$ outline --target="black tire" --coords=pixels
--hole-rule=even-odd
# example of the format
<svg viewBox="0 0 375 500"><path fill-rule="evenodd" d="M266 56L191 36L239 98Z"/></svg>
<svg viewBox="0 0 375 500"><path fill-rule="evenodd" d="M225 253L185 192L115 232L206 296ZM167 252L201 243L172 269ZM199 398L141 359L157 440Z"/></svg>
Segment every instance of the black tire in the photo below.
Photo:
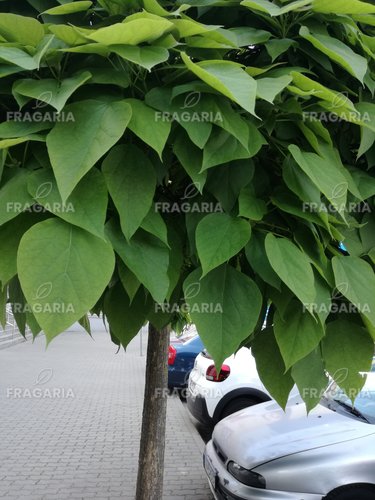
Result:
<svg viewBox="0 0 375 500"><path fill-rule="evenodd" d="M249 397L244 396L235 398L226 404L221 413L219 420L221 420L226 417L236 412L246 408L260 403L261 401L257 399Z"/></svg>
<svg viewBox="0 0 375 500"><path fill-rule="evenodd" d="M375 486L362 484L358 484L356 485L350 485L339 488L333 491L326 496L324 500L375 500Z"/></svg>

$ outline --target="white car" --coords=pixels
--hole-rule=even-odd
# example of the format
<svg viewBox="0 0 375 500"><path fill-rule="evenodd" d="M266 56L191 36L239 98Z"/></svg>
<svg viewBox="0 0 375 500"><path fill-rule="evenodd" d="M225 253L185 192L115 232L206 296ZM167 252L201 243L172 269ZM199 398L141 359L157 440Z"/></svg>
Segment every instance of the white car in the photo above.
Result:
<svg viewBox="0 0 375 500"><path fill-rule="evenodd" d="M375 373L370 373L362 391L355 400L354 405L334 381L323 397L320 404L308 415L304 404L296 398L290 398L285 412L273 401L238 412L218 423L214 430L212 440L207 444L204 457L205 468L214 495L217 500L366 500L375 500Z"/></svg>
<svg viewBox="0 0 375 500"><path fill-rule="evenodd" d="M197 357L189 378L187 394L187 403L189 411L197 420L206 425L214 425L223 418L244 408L271 400L270 395L263 385L258 375L255 361L250 349L243 347L235 354L226 359L219 374L217 375L213 360L204 349Z"/></svg>

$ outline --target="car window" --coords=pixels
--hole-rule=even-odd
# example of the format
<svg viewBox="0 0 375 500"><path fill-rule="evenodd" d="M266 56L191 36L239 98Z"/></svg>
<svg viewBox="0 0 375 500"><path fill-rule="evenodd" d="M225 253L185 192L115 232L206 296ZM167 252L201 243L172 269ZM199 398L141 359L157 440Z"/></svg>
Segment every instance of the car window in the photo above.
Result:
<svg viewBox="0 0 375 500"><path fill-rule="evenodd" d="M375 424L375 389L372 387L365 387L354 400L354 404L344 391L334 383L333 383L325 394L325 399L329 402L338 404L344 407L353 414L353 415L366 420L370 423Z"/></svg>

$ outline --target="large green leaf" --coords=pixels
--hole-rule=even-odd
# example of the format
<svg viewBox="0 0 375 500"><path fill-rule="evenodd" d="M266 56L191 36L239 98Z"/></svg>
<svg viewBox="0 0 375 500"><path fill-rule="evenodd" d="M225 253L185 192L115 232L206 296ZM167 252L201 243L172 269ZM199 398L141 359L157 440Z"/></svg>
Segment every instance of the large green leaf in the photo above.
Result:
<svg viewBox="0 0 375 500"><path fill-rule="evenodd" d="M324 365L320 349L318 348L296 363L292 368L291 373L294 380L295 381L301 396L304 399L308 412L312 410L320 401L327 387L329 380L324 369Z"/></svg>
<svg viewBox="0 0 375 500"><path fill-rule="evenodd" d="M43 12L42 14L55 15L65 15L72 14L78 12L86 11L93 5L92 1L84 0L79 0L77 1L69 2L59 6L51 8Z"/></svg>
<svg viewBox="0 0 375 500"><path fill-rule="evenodd" d="M189 309L191 318L195 324L206 347L215 360L216 366L220 367L225 358L229 356L238 348L242 341L252 333L258 321L261 308L261 295L255 283L247 276L228 265L223 265L201 278L201 270L197 269L190 274L184 283L184 291L185 299Z"/></svg>
<svg viewBox="0 0 375 500"><path fill-rule="evenodd" d="M292 301L288 306L282 317L276 312L274 318L274 333L287 370L315 349L324 335L324 330L320 322L316 321L314 317L302 308L298 301Z"/></svg>
<svg viewBox="0 0 375 500"><path fill-rule="evenodd" d="M55 218L34 225L23 237L19 245L17 264L20 282L28 303L36 319L45 332L48 342L57 335L77 321L93 307L103 292L111 277L115 262L113 250L109 244L79 228Z"/></svg>
<svg viewBox="0 0 375 500"><path fill-rule="evenodd" d="M375 6L369 3L358 0L331 0L328 2L325 0L312 0L312 9L317 12L327 14L347 14L351 15L360 14L368 14L375 13Z"/></svg>
<svg viewBox="0 0 375 500"><path fill-rule="evenodd" d="M51 162L62 199L66 200L80 180L95 164L122 136L131 118L131 106L123 101L105 102L94 100L80 101L65 107L65 111L72 114L74 121L58 122L47 137L47 146Z"/></svg>
<svg viewBox="0 0 375 500"><path fill-rule="evenodd" d="M345 390L348 396L353 400L364 385L365 379L359 372L370 372L374 351L374 342L364 328L355 323L351 323L346 320L337 320L327 324L326 335L322 343L323 354L326 368L329 373L341 388Z"/></svg>
<svg viewBox="0 0 375 500"><path fill-rule="evenodd" d="M249 241L251 234L251 225L243 219L232 217L224 213L214 213L205 216L198 225L196 231L196 242L198 254L201 262L204 276L210 271L227 261L241 250Z"/></svg>
<svg viewBox="0 0 375 500"><path fill-rule="evenodd" d="M66 201L67 202L63 202L59 193L53 173L51 169L39 169L30 175L28 181L28 191L37 202L47 210L64 220L72 224L80 227L101 238L104 238L104 226L106 215L108 200L108 195L104 179L101 173L96 169L92 169L82 178Z"/></svg>
<svg viewBox="0 0 375 500"><path fill-rule="evenodd" d="M285 75L278 77L274 78L270 78L266 77L257 79L257 96L271 103L275 100L276 96L282 91L289 85L293 78L289 75Z"/></svg>
<svg viewBox="0 0 375 500"><path fill-rule="evenodd" d="M300 35L311 43L316 48L328 56L332 60L347 70L350 74L358 79L362 84L368 68L367 60L362 56L356 53L347 45L336 38L320 34L311 34L307 28L304 25L300 30Z"/></svg>
<svg viewBox="0 0 375 500"><path fill-rule="evenodd" d="M141 150L132 145L119 145L111 150L111 151L104 161L102 169L108 188L108 190L119 213L122 231L128 240L132 237L148 213L151 207L156 184L156 176L152 164Z"/></svg>
<svg viewBox="0 0 375 500"><path fill-rule="evenodd" d="M249 9L266 13L272 16L277 16L285 14L292 11L303 9L307 6L311 5L312 0L297 0L293 2L289 3L283 7L279 7L274 3L268 0L244 0L240 3Z"/></svg>
<svg viewBox="0 0 375 500"><path fill-rule="evenodd" d="M182 53L182 58L186 66L203 81L219 92L235 102L251 114L255 114L255 105L257 86L256 81L249 75L245 72L239 64L228 61L206 61L199 63L193 63L187 55Z"/></svg>
<svg viewBox="0 0 375 500"><path fill-rule="evenodd" d="M285 366L276 341L272 328L265 328L255 338L252 344L252 353L255 357L258 373L261 380L273 398L284 408L285 408L290 392L293 388L294 382L289 371L285 373Z"/></svg>
<svg viewBox="0 0 375 500"><path fill-rule="evenodd" d="M3 185L0 190L0 225L14 218L22 212L28 209L33 205L34 201L29 193L27 189L28 171L24 169L19 169L16 174Z"/></svg>
<svg viewBox="0 0 375 500"><path fill-rule="evenodd" d="M348 180L337 167L335 162L328 158L324 158L314 153L309 153L302 151L296 145L292 145L288 147L294 159L305 173L320 190L332 204L340 214L344 214L347 198Z"/></svg>
<svg viewBox="0 0 375 500"><path fill-rule="evenodd" d="M60 82L53 79L46 79L38 80L32 79L18 80L13 86L12 91L15 98L20 106L21 107L31 99L31 98L52 106L59 112L61 112L70 96L81 86L91 78L91 74L86 71L72 77L65 79Z"/></svg>
<svg viewBox="0 0 375 500"><path fill-rule="evenodd" d="M116 252L121 258L127 266L150 293L156 302L163 303L167 295L169 287L168 268L169 270L169 250L158 238L140 229L133 237L131 242L127 242L121 231L120 227L112 219L106 226L106 232Z"/></svg>
<svg viewBox="0 0 375 500"><path fill-rule="evenodd" d="M31 17L2 12L0 15L0 35L5 38L8 42L15 43L19 43L23 45L31 45L35 47L40 43L44 35L43 25L37 20Z"/></svg>
<svg viewBox="0 0 375 500"><path fill-rule="evenodd" d="M369 319L371 323L375 326L375 275L371 265L359 257L347 256L337 256L332 259L332 264L335 278L336 286L340 294L347 298L353 305Z"/></svg>
<svg viewBox="0 0 375 500"><path fill-rule="evenodd" d="M316 295L314 283L314 274L309 259L296 245L286 238L278 238L269 232L265 240L265 247L267 256L270 263L275 272L288 287L299 299L306 307L310 307L315 301Z"/></svg>
<svg viewBox="0 0 375 500"><path fill-rule="evenodd" d="M128 126L135 134L158 153L161 159L163 150L167 141L171 128L171 124L168 120L158 119L155 110L148 106L143 101L136 99L127 99L126 101L132 106L132 116Z"/></svg>
<svg viewBox="0 0 375 500"><path fill-rule="evenodd" d="M24 233L34 224L42 220L42 214L24 213L19 215L13 220L8 222L0 227L0 282L5 284L17 274L17 252L20 241Z"/></svg>
<svg viewBox="0 0 375 500"><path fill-rule="evenodd" d="M152 47L146 46L118 45L111 45L110 50L118 55L122 58L126 60L130 61L150 71L153 67L167 60L169 56L169 53L167 49L163 47L155 46Z"/></svg>
<svg viewBox="0 0 375 500"><path fill-rule="evenodd" d="M262 280L279 290L281 284L280 279L271 266L267 257L265 250L265 234L254 231L248 244L246 245L245 250L246 257L254 272L260 276Z"/></svg>
<svg viewBox="0 0 375 500"><path fill-rule="evenodd" d="M139 289L133 301L131 302L120 281L116 285L109 289L105 296L104 305L104 312L108 320L111 332L119 341L125 349L129 343L137 334L145 322L147 317L148 310L150 309L150 301L147 301L145 292L143 288Z"/></svg>
<svg viewBox="0 0 375 500"><path fill-rule="evenodd" d="M134 46L144 42L151 42L164 34L164 33L173 29L173 24L169 21L160 17L154 16L154 19L135 19L122 23L117 23L98 29L93 34L88 36L91 40L107 45L130 45Z"/></svg>

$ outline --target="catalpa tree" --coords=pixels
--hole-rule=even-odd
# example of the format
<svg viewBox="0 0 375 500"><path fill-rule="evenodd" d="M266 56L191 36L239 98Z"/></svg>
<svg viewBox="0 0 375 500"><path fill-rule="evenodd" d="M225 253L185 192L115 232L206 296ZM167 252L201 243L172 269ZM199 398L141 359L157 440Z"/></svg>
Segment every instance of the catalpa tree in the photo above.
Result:
<svg viewBox="0 0 375 500"><path fill-rule="evenodd" d="M218 368L224 359L244 344L251 346L263 383L282 406L295 382L310 409L317 403L331 373L345 390L359 389L365 381L357 372L369 370L374 350L375 328L375 223L374 219L375 111L374 103L375 5L360 0L187 0L183 2L112 0L84 1L48 0L0 1L1 122L0 247L1 313L3 320L6 301L11 304L21 331L28 325L36 336L43 329L49 342L78 319L87 327L87 312L102 313L108 319L112 341L125 347L147 320L154 332L193 321Z"/></svg>

